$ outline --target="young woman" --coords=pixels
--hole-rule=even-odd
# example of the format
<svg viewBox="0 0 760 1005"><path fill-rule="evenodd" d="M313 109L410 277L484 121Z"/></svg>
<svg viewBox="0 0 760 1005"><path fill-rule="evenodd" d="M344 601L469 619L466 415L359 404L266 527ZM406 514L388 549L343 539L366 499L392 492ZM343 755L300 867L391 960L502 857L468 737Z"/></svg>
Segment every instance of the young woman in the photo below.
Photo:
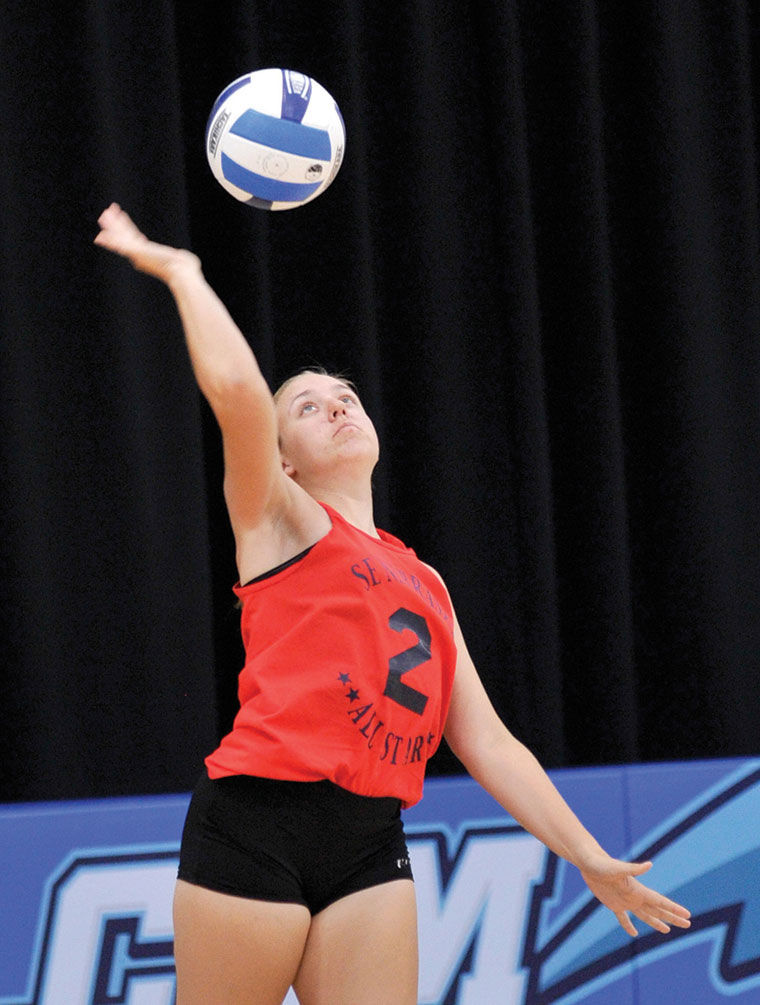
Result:
<svg viewBox="0 0 760 1005"><path fill-rule="evenodd" d="M579 868L592 893L635 935L629 912L660 932L689 925L689 911L637 881L652 863L629 864L609 857L573 814L534 757L500 722L479 680L440 577L394 537L374 527L371 476L378 458L378 438L353 386L338 377L308 370L287 382L273 398L244 337L204 278L199 261L192 253L151 242L115 203L102 213L95 241L166 284L179 309L194 373L222 431L225 468L224 491L236 545L246 662L240 680L241 707L232 730L209 757L187 814L174 907L178 1005L279 1005L292 984L303 1005L415 1005L417 987L417 937L414 889L398 810L420 799L425 763L443 735L472 776L534 836Z"/></svg>

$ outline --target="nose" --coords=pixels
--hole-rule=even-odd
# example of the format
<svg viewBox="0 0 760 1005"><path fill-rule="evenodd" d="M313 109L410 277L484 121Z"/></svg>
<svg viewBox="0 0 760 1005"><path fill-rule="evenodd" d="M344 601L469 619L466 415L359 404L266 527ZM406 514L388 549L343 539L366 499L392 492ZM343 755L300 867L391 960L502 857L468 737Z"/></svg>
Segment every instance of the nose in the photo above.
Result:
<svg viewBox="0 0 760 1005"><path fill-rule="evenodd" d="M339 417L346 414L346 407L345 402L341 401L338 399L333 399L329 406L329 414L332 421Z"/></svg>

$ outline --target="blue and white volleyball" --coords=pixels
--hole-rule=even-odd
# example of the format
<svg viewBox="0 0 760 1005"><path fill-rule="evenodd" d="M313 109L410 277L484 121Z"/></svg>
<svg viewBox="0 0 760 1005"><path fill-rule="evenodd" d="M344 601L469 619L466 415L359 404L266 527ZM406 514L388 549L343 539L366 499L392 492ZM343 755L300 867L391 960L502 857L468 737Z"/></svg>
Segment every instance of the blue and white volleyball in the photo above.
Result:
<svg viewBox="0 0 760 1005"><path fill-rule="evenodd" d="M267 68L248 73L229 84L214 103L206 129L206 153L213 174L225 190L237 199L254 207L269 210L291 209L309 202L325 191L334 179L342 163L345 146L345 126L336 102L325 88L305 74L285 69Z"/></svg>

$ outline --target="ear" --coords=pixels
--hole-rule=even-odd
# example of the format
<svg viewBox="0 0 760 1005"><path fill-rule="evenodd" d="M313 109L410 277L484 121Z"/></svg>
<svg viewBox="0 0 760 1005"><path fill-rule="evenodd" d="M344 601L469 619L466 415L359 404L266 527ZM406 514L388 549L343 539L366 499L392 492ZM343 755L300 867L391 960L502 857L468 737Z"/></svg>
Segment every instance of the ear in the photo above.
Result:
<svg viewBox="0 0 760 1005"><path fill-rule="evenodd" d="M295 467L291 463L285 456L281 456L281 460L282 468L284 472L288 477L293 478L295 475L296 471Z"/></svg>

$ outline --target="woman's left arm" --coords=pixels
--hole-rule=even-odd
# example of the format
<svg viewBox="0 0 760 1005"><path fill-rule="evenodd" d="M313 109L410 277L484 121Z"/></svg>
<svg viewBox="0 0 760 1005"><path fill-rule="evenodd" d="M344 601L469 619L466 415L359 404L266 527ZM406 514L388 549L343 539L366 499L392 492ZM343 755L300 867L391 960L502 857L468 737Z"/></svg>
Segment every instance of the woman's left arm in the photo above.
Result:
<svg viewBox="0 0 760 1005"><path fill-rule="evenodd" d="M689 928L690 911L639 882L636 877L647 871L652 863L629 863L613 858L605 852L572 811L532 753L508 731L497 715L485 691L470 657L459 626L454 622L458 654L456 673L445 732L448 744L473 778L509 812L522 826L555 853L578 867L591 892L614 913L625 932L636 936L637 931L630 919L629 912L658 931L667 933L672 925Z"/></svg>

